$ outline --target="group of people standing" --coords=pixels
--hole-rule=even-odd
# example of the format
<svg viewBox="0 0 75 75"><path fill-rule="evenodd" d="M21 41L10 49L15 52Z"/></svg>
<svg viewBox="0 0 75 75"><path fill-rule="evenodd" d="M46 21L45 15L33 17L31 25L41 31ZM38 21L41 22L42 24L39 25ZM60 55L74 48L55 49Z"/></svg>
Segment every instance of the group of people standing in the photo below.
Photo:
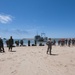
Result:
<svg viewBox="0 0 75 75"><path fill-rule="evenodd" d="M75 39L60 39L59 41L58 39L58 44L59 46L63 46L68 45L70 48L71 44L73 46L75 46ZM48 48L47 49L47 53L48 55L48 51L51 56L52 45L56 45L56 41L54 40L53 42L51 39L50 37L49 39L46 44L47 44Z"/></svg>
<svg viewBox="0 0 75 75"><path fill-rule="evenodd" d="M9 42L7 42L9 50L8 48L8 50L11 51L12 51L12 46L13 48L14 41L11 35L10 39L6 40ZM3 41L0 36L0 52L5 52L4 47Z"/></svg>
<svg viewBox="0 0 75 75"><path fill-rule="evenodd" d="M20 46L18 45L23 46L24 46L24 44L23 40L18 41L20 40L16 40L15 42L16 46Z"/></svg>
<svg viewBox="0 0 75 75"><path fill-rule="evenodd" d="M75 44L75 39L62 39L58 40L58 45L62 46L67 45L70 47L71 45L74 46Z"/></svg>
<svg viewBox="0 0 75 75"><path fill-rule="evenodd" d="M70 48L71 43L73 45L75 45L75 39L68 39L70 40L66 39L61 39L63 40L58 40L58 45L65 46L63 45L68 45ZM49 39L46 43L48 47L47 50L47 55L49 51L50 54L51 56L52 45L56 45L56 41L54 40L53 42L50 37ZM11 38L7 40L6 43L9 51L12 51L12 46L13 48L14 41L12 37L12 36L9 37ZM5 52L4 48L3 41L0 36L0 52ZM18 46L19 45L19 41L15 41L16 45ZM30 40L28 40L28 46L30 46ZM22 41L21 39L20 44L23 45L23 40ZM35 40L35 47L37 43L36 42Z"/></svg>
<svg viewBox="0 0 75 75"><path fill-rule="evenodd" d="M19 41L18 39L17 41L15 41L16 46L25 46L27 45L24 45L24 41L22 40ZM28 40L28 46L30 46L30 40Z"/></svg>

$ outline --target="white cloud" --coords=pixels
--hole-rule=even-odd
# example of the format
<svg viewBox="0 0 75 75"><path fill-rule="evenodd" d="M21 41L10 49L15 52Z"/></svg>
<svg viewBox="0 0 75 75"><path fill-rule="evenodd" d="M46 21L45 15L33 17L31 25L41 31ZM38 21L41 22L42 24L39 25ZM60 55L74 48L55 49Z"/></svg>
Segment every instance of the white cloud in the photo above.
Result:
<svg viewBox="0 0 75 75"><path fill-rule="evenodd" d="M18 29L1 29L0 27L0 36L8 38L11 36L13 36L15 38L30 38L28 37L33 38L36 34L36 30L38 29L26 29L28 30L24 29L26 30Z"/></svg>
<svg viewBox="0 0 75 75"><path fill-rule="evenodd" d="M12 16L8 15L6 15L0 14L0 23L6 24L7 23L11 22L12 20Z"/></svg>
<svg viewBox="0 0 75 75"><path fill-rule="evenodd" d="M19 35L25 35L29 34L29 32L25 30L15 29L0 29L0 35L2 33L3 34L7 34L5 35L9 34L12 35L10 34Z"/></svg>

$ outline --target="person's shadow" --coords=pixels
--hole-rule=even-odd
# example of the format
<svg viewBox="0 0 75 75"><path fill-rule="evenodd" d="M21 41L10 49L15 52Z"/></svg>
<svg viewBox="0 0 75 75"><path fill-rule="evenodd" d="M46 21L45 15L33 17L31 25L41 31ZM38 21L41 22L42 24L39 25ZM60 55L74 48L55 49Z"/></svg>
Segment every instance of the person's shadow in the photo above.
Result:
<svg viewBox="0 0 75 75"><path fill-rule="evenodd" d="M6 53L4 52L0 52L1 53Z"/></svg>
<svg viewBox="0 0 75 75"><path fill-rule="evenodd" d="M15 51L10 51L13 52L17 52Z"/></svg>
<svg viewBox="0 0 75 75"><path fill-rule="evenodd" d="M59 54L50 54L56 56Z"/></svg>
<svg viewBox="0 0 75 75"><path fill-rule="evenodd" d="M50 54L53 56L58 56L58 54Z"/></svg>

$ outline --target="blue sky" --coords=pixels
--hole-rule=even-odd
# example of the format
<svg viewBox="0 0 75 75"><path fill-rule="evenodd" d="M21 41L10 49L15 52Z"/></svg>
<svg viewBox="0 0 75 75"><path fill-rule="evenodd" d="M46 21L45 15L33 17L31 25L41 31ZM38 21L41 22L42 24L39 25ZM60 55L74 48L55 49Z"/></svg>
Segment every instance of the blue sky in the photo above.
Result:
<svg viewBox="0 0 75 75"><path fill-rule="evenodd" d="M45 33L47 37L55 38L59 38L63 37L67 38L72 37L70 38L75 37L75 0L0 0L0 36L3 37L8 38L12 35L15 38L33 38L37 33L38 31L38 34Z"/></svg>

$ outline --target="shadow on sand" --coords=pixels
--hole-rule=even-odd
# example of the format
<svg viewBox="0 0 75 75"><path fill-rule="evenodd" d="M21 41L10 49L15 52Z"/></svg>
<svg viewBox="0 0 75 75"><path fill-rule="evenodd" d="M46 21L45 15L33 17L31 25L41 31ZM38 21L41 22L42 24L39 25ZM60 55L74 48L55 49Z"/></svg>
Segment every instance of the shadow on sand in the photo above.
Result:
<svg viewBox="0 0 75 75"><path fill-rule="evenodd" d="M15 51L10 51L13 52L17 52Z"/></svg>
<svg viewBox="0 0 75 75"><path fill-rule="evenodd" d="M4 52L0 52L1 53L6 53Z"/></svg>
<svg viewBox="0 0 75 75"><path fill-rule="evenodd" d="M58 56L58 54L50 54L53 56ZM49 53L48 55L50 55Z"/></svg>

